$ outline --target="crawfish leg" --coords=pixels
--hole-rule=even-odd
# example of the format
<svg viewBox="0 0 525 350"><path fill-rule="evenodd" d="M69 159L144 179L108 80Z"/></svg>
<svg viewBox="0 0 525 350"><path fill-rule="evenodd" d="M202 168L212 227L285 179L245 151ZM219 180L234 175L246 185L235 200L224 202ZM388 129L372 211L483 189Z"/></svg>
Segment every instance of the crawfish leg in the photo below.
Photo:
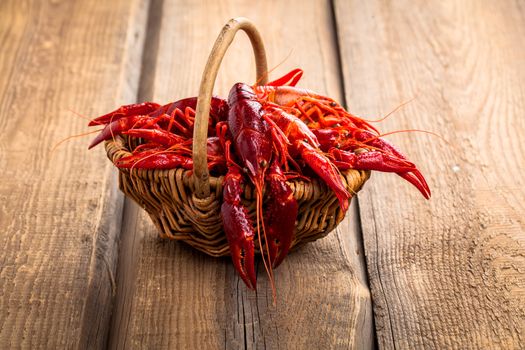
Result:
<svg viewBox="0 0 525 350"><path fill-rule="evenodd" d="M163 146L168 147L178 144L182 143L187 140L185 138L161 129L140 129L130 129L123 133L130 136L140 138L163 145Z"/></svg>
<svg viewBox="0 0 525 350"><path fill-rule="evenodd" d="M195 111L190 107L186 107L184 112L180 109L176 108L169 116L167 115L169 121L166 130L172 133L172 128L174 128L177 134L187 137L192 137Z"/></svg>

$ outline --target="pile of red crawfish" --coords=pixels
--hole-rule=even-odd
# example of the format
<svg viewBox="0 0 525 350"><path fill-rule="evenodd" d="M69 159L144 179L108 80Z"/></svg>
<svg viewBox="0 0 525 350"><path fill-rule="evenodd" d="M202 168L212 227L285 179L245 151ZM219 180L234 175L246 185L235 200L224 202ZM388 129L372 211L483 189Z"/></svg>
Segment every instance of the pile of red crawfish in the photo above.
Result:
<svg viewBox="0 0 525 350"><path fill-rule="evenodd" d="M254 237L257 230L259 242L266 242L260 252L266 265L275 268L283 261L293 241L298 205L286 181L295 177L307 178L318 177L333 191L343 212L347 210L351 195L345 187L339 171L348 169L373 170L395 173L412 184L428 199L431 191L420 171L394 146L380 137L379 131L366 121L349 113L334 100L311 91L295 87L302 75L302 70L297 69L264 86L252 86L242 83L235 84L229 94L228 101L214 96L211 101L207 145L207 159L210 173L215 176L224 176L221 214L234 265L240 276L249 288L256 288L256 276L254 264ZM118 168L151 169L193 168L192 156L193 130L197 97L192 97L164 105L149 102L123 106L90 122L90 126L105 125L91 144L90 149L103 141L122 135L140 140L130 155L115 162ZM244 184L248 181L256 188L257 214L256 230L241 200ZM263 204L263 188L266 196ZM262 237L258 225L262 225Z"/></svg>

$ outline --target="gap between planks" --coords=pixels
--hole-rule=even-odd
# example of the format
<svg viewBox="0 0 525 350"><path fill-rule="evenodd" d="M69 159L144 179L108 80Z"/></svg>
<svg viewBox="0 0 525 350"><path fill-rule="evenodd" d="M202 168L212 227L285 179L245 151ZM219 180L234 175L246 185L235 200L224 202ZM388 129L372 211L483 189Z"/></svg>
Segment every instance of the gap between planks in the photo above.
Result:
<svg viewBox="0 0 525 350"><path fill-rule="evenodd" d="M114 302L107 342L109 349L120 348L128 348L125 337L130 318L132 298L134 294L135 286L134 282L137 276L138 259L141 253L141 241L144 235L142 230L135 229L138 225L139 213L142 209L131 199L124 197L124 204L122 214L122 222L120 236L120 243L116 278L117 290ZM141 50L136 53L141 58L140 65L140 76L138 80L137 101L151 101L154 82L154 74L156 70L156 58L158 50L162 15L163 0L148 0L146 7L147 19L145 26L145 36L142 42Z"/></svg>
<svg viewBox="0 0 525 350"><path fill-rule="evenodd" d="M105 288L100 285L100 281L94 280L95 284L91 283L88 288L88 295L83 312L89 316L83 316L82 328L79 343L79 348L90 348L99 347L100 343L93 343L94 339L100 338L100 334L106 334L105 344L109 341L112 333L112 325L114 321L116 304L118 302L117 293L119 286L118 279L121 274L119 270L123 264L121 253L123 245L122 238L122 233L127 226L127 213L128 201L118 189L118 183L117 176L113 175L108 191L112 194L107 197L110 203L104 203L103 211L107 213L115 213L115 220L109 223L112 229L117 231L116 249L112 249L113 255L109 257L114 263L110 265L108 257L104 256L95 267L101 268L97 266L103 263L111 277L111 285L113 302L109 303L111 307L111 312L105 312L108 314L107 321L100 325L106 329L93 329L91 313L97 315L100 303L100 289ZM117 100L124 100L129 101L130 96L136 96L140 86L143 66L141 60L145 42L148 16L149 0L139 0L130 3L132 15L128 18L128 26L125 39L125 51L123 68L120 75L118 89L120 96ZM95 243L95 254L99 254L99 247L103 248L108 244L102 235ZM118 214L123 215L118 219ZM119 243L118 236L121 240ZM110 170L114 173L114 169Z"/></svg>
<svg viewBox="0 0 525 350"><path fill-rule="evenodd" d="M3 50L0 60L0 131L0 167L5 174L0 186L0 223L3 229L0 235L1 250L0 259L0 348L102 348L106 343L115 288L113 283L117 264L118 237L121 229L122 196L115 185L115 173L101 153L87 155L85 145L72 142L63 145L54 153L49 150L58 142L81 131L86 125L78 119L72 120L68 107L81 112L92 111L93 101L98 100L97 108L103 109L135 98L139 74L133 70L133 62L145 23L142 19L141 0L136 1L84 2L0 1L0 40ZM27 110L29 96L32 110Z"/></svg>

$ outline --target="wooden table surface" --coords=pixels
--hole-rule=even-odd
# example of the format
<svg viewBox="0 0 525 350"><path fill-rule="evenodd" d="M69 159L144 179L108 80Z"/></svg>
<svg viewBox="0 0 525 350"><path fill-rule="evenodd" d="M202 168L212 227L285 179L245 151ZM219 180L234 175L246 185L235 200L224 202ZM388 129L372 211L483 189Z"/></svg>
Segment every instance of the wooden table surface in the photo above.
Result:
<svg viewBox="0 0 525 350"><path fill-rule="evenodd" d="M500 0L430 1L332 0L243 1L127 0L103 1L32 1L0 1L0 348L62 349L89 348L274 349L379 348L390 349L525 349L525 178L525 7L522 1ZM298 66L306 70L301 85L334 97L354 113L375 120L405 101L415 99L378 125L381 130L422 129L438 133L442 138L416 132L388 136L422 169L433 191L432 199L426 202L415 189L393 174L374 173L338 229L326 238L293 252L276 272L278 303L273 307L268 283L260 263L258 292L249 291L238 277L229 259L213 259L177 243L161 241L144 211L117 191L116 171L100 148L87 152L89 137L75 138L50 151L61 139L88 131L84 117L98 116L122 104L151 100L163 103L196 94L204 64L216 36L227 19L241 15L253 19L264 37L274 77ZM224 96L235 81L254 81L254 63L246 36L239 35L221 67L215 92Z"/></svg>

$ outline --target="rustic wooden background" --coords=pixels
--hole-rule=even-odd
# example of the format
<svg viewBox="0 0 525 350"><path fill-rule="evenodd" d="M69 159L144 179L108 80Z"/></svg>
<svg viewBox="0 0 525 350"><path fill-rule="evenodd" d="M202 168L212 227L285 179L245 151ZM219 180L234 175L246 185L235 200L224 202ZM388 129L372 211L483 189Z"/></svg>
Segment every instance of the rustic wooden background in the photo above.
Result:
<svg viewBox="0 0 525 350"><path fill-rule="evenodd" d="M488 349L525 349L525 68L525 4L520 0L410 1L299 0L250 2L230 0L193 2L181 0L35 1L1 0L0 6L0 348L226 348L283 348ZM86 121L76 114L94 117L122 104L146 100L165 102L196 94L204 62L218 32L229 18L241 15L252 19L263 33L271 66L278 65L274 77L298 66L306 70L302 85L336 98L357 114L375 119L407 100L416 98L378 126L383 130L421 128L439 133L444 139L416 132L389 136L420 166L434 192L431 201L424 201L414 189L392 174L374 174L335 233L290 255L276 272L279 300L275 308L261 267L257 294L245 289L228 259L212 259L177 243L160 241L152 224L139 207L122 197L117 188L115 172L101 148L88 152L89 137L70 140L51 153L51 148L66 136L87 132ZM234 82L254 80L254 64L245 35L239 35L222 66L215 92L224 95Z"/></svg>

